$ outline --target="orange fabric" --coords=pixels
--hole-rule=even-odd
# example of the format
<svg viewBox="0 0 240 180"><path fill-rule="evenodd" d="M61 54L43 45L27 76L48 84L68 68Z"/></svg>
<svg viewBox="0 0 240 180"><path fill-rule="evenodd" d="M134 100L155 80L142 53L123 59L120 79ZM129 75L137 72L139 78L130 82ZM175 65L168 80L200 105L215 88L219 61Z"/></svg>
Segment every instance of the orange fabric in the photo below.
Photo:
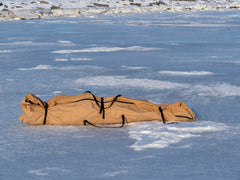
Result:
<svg viewBox="0 0 240 180"><path fill-rule="evenodd" d="M33 94L28 94L21 102L21 109L23 110L23 114L18 118L25 123L33 125L43 125L45 117L45 103L48 105L46 120L46 125L83 125L85 119L93 124L122 124L122 115L126 116L125 117L125 121L129 123L132 122L147 121L151 121L156 120L163 121L159 108L161 105L164 117L166 122L179 121L193 121L197 119L193 111L186 106L183 102L177 102L173 104L165 104L157 105L145 100L140 100L128 98L122 96L118 97L116 101L112 104L115 97L108 97L104 98L101 105L101 98L95 95L98 105L91 94L82 94L73 96L71 95L59 95L52 98L46 102L43 102L37 97ZM100 114L100 110L103 105L104 109ZM103 117L103 113L105 113L104 120Z"/></svg>

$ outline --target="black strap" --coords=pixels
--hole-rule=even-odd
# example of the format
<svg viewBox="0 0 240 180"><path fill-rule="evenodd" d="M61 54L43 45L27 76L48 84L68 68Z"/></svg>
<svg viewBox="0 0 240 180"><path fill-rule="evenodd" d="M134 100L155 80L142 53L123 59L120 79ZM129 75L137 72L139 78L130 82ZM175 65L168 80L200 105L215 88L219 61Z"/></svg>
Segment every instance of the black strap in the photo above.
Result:
<svg viewBox="0 0 240 180"><path fill-rule="evenodd" d="M162 108L159 106L159 110L161 114L162 119L164 124L178 124L178 122L170 122L166 123L166 120L165 120Z"/></svg>
<svg viewBox="0 0 240 180"><path fill-rule="evenodd" d="M121 96L120 94L114 97L115 98L111 101L104 102L104 98L102 97L101 96L101 101L98 101L95 95L90 91L85 91L85 93L88 93L92 95L95 102L100 109L99 113L102 114L102 119L105 119L105 109L111 108L114 103L117 102L132 104L135 104L131 102L117 101L117 99ZM90 122L86 120L84 120L84 125L89 124L95 127L101 127L105 128L105 126L99 126L95 125ZM125 122L125 117L126 116L122 115L122 126L121 124L120 128L124 126ZM112 103L107 107L105 107L105 103L109 103L110 102ZM116 127L106 126L106 128L114 128Z"/></svg>
<svg viewBox="0 0 240 180"><path fill-rule="evenodd" d="M48 109L48 105L45 101L44 104L45 112L43 124L44 126L46 124L47 116Z"/></svg>
<svg viewBox="0 0 240 180"><path fill-rule="evenodd" d="M99 102L94 94L93 95L91 91L85 91L85 93L88 93L92 95L94 99L95 102L100 109L99 113L102 114L102 118L105 119L105 108L106 110L104 103L104 99L105 98L101 97L100 105L99 106ZM122 96L120 95L116 95L118 96L115 96L111 103L109 107L106 108L109 108L117 101L118 97Z"/></svg>
<svg viewBox="0 0 240 180"><path fill-rule="evenodd" d="M85 91L85 93L88 93L92 95L94 99L94 100L99 108L101 108L95 95L90 92L92 91Z"/></svg>
<svg viewBox="0 0 240 180"><path fill-rule="evenodd" d="M104 103L104 99L105 98L101 97L101 104L99 113L101 114L102 112L102 118L105 119L105 112Z"/></svg>
<svg viewBox="0 0 240 180"><path fill-rule="evenodd" d="M117 100L120 96L123 96L119 94L120 95L115 96L112 102L108 108L110 108Z"/></svg>
<svg viewBox="0 0 240 180"><path fill-rule="evenodd" d="M96 125L92 123L87 120L84 120L84 125L87 125L88 124L94 127L101 128L120 128L124 127L125 123L125 117L126 116L122 115L122 122L121 126L118 127L114 126L102 126Z"/></svg>
<svg viewBox="0 0 240 180"><path fill-rule="evenodd" d="M161 114L162 120L164 124L166 123L163 112L162 108L159 106L159 110Z"/></svg>

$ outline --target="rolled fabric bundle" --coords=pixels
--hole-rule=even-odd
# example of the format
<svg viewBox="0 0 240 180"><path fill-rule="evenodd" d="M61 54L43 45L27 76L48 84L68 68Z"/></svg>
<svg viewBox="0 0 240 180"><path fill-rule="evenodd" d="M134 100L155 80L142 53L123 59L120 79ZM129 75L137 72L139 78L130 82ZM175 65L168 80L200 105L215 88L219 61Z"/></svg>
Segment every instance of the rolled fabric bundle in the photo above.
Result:
<svg viewBox="0 0 240 180"><path fill-rule="evenodd" d="M58 95L52 98L48 101L44 102L33 94L27 94L21 102L21 108L23 112L21 116L19 116L19 120L32 125L87 125L89 124L95 126L103 124L105 125L110 124L122 124L121 128L125 123L147 121L153 121L158 120L164 123L186 121L195 121L197 119L193 111L182 102L177 102L173 104L154 104L149 101L145 100L133 99L118 95L114 97L105 97L105 98L93 95L91 92L87 91L86 93L77 95Z"/></svg>

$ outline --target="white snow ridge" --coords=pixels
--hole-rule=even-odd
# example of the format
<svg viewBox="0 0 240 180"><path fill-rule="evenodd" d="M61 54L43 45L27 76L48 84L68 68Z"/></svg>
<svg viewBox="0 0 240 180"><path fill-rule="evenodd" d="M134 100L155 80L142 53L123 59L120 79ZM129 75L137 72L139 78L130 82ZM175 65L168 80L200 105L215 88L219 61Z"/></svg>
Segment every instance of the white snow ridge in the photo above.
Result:
<svg viewBox="0 0 240 180"><path fill-rule="evenodd" d="M93 76L95 77L90 77L80 78L76 80L76 85L88 85L99 86L118 87L125 87L142 88L151 90L152 89L165 89L184 88L190 86L190 85L182 83L177 83L173 82L156 80L150 79L143 79L131 78L127 78L123 76Z"/></svg>
<svg viewBox="0 0 240 180"><path fill-rule="evenodd" d="M84 85L91 86L114 87L120 87L118 88L124 87L139 88L147 90L159 90L170 89L174 91L176 89L179 91L181 88L184 95L191 95L193 94L206 97L213 96L220 97L220 98L232 96L240 96L240 87L238 86L233 85L224 83L198 84L194 85L194 84L172 82L170 81L165 81L152 79L142 78L144 79L138 78L127 78L124 76L94 76L90 77L78 78L75 82L76 86L80 86Z"/></svg>
<svg viewBox="0 0 240 180"><path fill-rule="evenodd" d="M90 61L94 59L90 58L72 58L69 60L74 61Z"/></svg>
<svg viewBox="0 0 240 180"><path fill-rule="evenodd" d="M53 61L61 62L65 62L69 60L65 58L64 58L57 58Z"/></svg>
<svg viewBox="0 0 240 180"><path fill-rule="evenodd" d="M214 73L207 71L160 71L157 73L169 75L173 75L188 76L199 76L210 75L214 74Z"/></svg>
<svg viewBox="0 0 240 180"><path fill-rule="evenodd" d="M50 65L37 65L36 67L30 68L18 68L18 70L26 71L27 70L43 70L50 69L54 69L54 67Z"/></svg>
<svg viewBox="0 0 240 180"><path fill-rule="evenodd" d="M162 50L162 48L158 48L150 47L152 48L147 47L135 46L131 46L129 47L96 47L88 48L77 50L67 49L69 50L62 50L52 51L52 53L62 54L79 53L87 53L85 52L89 53L104 52L108 52L125 51L149 51Z"/></svg>
<svg viewBox="0 0 240 180"><path fill-rule="evenodd" d="M137 151L138 151L151 148L165 148L171 145L178 143L183 140L186 139L196 137L201 137L203 133L208 133L220 131L224 131L229 128L225 125L226 124L210 122L206 121L201 121L203 122L187 123L187 122L165 126L158 122L154 122L150 123L149 122L139 123L134 123L134 125L129 127L129 137L136 140L136 142L132 145L130 147ZM191 146L189 145L183 145L185 146L181 146L181 148L188 148Z"/></svg>
<svg viewBox="0 0 240 180"><path fill-rule="evenodd" d="M28 173L33 174L39 176L47 176L53 172L63 173L64 174L72 172L69 170L56 167L44 167L46 168L31 170L29 170Z"/></svg>
<svg viewBox="0 0 240 180"><path fill-rule="evenodd" d="M0 53L11 53L13 51L11 50L0 50Z"/></svg>

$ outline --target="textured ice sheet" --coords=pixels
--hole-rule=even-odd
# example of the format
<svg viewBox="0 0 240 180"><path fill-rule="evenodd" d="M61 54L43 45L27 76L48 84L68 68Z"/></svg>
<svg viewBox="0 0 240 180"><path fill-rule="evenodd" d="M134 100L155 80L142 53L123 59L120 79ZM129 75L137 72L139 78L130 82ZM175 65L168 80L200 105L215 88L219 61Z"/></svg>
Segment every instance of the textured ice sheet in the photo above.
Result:
<svg viewBox="0 0 240 180"><path fill-rule="evenodd" d="M70 179L137 179L141 180L168 179L239 179L239 105L240 80L239 75L239 11L225 12L211 12L147 14L112 17L103 16L87 18L59 18L28 21L1 22L0 55L0 112L1 116L0 147L0 179ZM195 122L165 125L159 122L136 123L127 125L121 129L99 129L91 127L69 126L65 127L53 126L29 126L18 121L18 117L22 112L19 105L25 94L34 93L44 100L49 100L53 95L64 94L79 94L86 90L90 90L97 95L105 97L111 95L121 94L131 98L146 99L156 103L173 103L182 99L196 114L199 120ZM60 50L79 50L102 47L132 47L132 46L164 48L159 51L129 51L61 53L51 53ZM173 74L166 73L160 74L161 71L173 72ZM85 61L80 58L92 58ZM10 49L12 52L3 52Z"/></svg>
<svg viewBox="0 0 240 180"><path fill-rule="evenodd" d="M214 96L219 97L236 96L240 96L240 87L238 86L225 83L220 83L200 84L196 84L180 83L168 81L164 81L144 78L145 79L132 78L128 78L124 76L98 76L94 77L88 77L80 78L75 81L76 85L98 86L107 87L116 87L121 88L119 87L139 88L147 90L151 90L176 89L177 91L181 90L185 96L186 95L197 94L201 96ZM191 74L191 76L196 76L196 74ZM189 73L188 76L190 76Z"/></svg>

